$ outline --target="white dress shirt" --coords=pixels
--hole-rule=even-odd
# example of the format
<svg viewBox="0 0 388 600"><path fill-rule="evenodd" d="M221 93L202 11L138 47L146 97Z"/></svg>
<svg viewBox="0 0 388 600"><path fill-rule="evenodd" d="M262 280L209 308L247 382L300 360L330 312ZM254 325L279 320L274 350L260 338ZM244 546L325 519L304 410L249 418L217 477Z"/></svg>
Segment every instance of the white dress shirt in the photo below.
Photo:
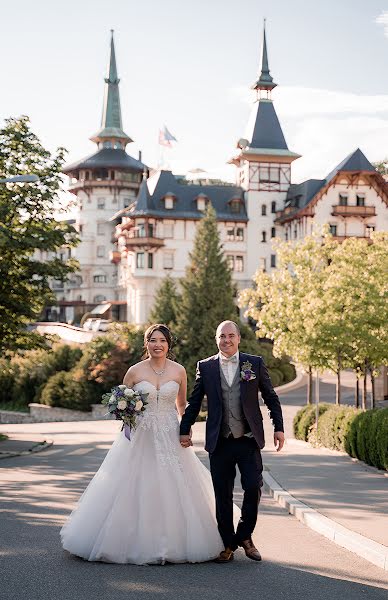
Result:
<svg viewBox="0 0 388 600"><path fill-rule="evenodd" d="M219 352L219 356L220 366L225 376L226 380L230 386L232 385L236 372L239 368L239 350L235 354L230 357L225 356L222 352Z"/></svg>

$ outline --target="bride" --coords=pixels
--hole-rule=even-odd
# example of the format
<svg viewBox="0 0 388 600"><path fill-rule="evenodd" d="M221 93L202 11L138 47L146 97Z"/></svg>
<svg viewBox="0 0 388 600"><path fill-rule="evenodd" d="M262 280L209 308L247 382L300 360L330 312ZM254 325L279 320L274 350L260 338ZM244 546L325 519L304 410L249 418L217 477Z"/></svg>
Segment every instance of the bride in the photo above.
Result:
<svg viewBox="0 0 388 600"><path fill-rule="evenodd" d="M179 441L179 417L185 412L187 380L185 368L171 359L172 334L165 325L155 324L148 328L144 336L145 355L143 360L130 368L124 378L124 385L148 394L146 409L129 441L125 436L124 430L119 433L98 471L82 495L76 507L61 530L61 538L64 549L89 561L141 564L155 564L208 561L216 557L223 548L216 524L214 495L210 474L197 457L192 448L182 448Z"/></svg>

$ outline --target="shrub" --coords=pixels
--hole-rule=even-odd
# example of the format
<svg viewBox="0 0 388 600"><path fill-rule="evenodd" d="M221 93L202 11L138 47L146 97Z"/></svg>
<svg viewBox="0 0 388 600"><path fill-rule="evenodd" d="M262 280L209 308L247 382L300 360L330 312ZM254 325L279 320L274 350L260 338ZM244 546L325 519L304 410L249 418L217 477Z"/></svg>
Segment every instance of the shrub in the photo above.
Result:
<svg viewBox="0 0 388 600"><path fill-rule="evenodd" d="M86 411L90 409L90 406L93 401L91 391L87 383L78 377L77 373L72 371L68 372L64 371L60 371L51 376L42 391L41 398L41 403L53 407L58 407L76 410Z"/></svg>
<svg viewBox="0 0 388 600"><path fill-rule="evenodd" d="M18 366L14 364L8 359L0 359L0 406L4 407L12 400L13 394L16 384L17 379L19 372Z"/></svg>
<svg viewBox="0 0 388 600"><path fill-rule="evenodd" d="M315 424L316 414L316 405L306 405L296 413L293 423L294 434L295 438L300 440L307 441L308 437L311 427ZM325 413L331 405L327 404L319 404L319 417Z"/></svg>
<svg viewBox="0 0 388 600"><path fill-rule="evenodd" d="M273 368L269 368L268 370L269 374L272 384L274 387L279 386L282 384L284 376L280 369Z"/></svg>
<svg viewBox="0 0 388 600"><path fill-rule="evenodd" d="M283 374L284 377L283 382L284 384L294 380L296 376L296 370L294 365L290 363L286 362L285 362L281 364L279 368Z"/></svg>
<svg viewBox="0 0 388 600"><path fill-rule="evenodd" d="M345 446L346 451L352 456L380 469L388 470L388 408L383 409L375 409L359 413L351 423L347 440Z"/></svg>
<svg viewBox="0 0 388 600"><path fill-rule="evenodd" d="M318 426L315 439L317 444L336 450L345 450L345 442L349 429L351 423L357 414L357 410L348 406L336 406L334 405L327 409L318 421Z"/></svg>

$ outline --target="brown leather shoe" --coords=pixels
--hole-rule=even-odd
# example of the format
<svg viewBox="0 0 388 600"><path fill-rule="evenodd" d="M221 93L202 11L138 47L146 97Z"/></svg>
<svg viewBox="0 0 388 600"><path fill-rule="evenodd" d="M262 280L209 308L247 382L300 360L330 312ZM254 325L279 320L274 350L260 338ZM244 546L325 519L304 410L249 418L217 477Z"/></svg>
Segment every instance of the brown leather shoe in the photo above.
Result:
<svg viewBox="0 0 388 600"><path fill-rule="evenodd" d="M226 546L225 550L221 551L219 555L215 560L214 558L214 562L219 563L224 563L231 562L234 558L234 554L232 549Z"/></svg>
<svg viewBox="0 0 388 600"><path fill-rule="evenodd" d="M254 545L251 539L241 541L241 545L245 552L245 555L249 558L256 561L261 561L262 559L261 555L257 548Z"/></svg>

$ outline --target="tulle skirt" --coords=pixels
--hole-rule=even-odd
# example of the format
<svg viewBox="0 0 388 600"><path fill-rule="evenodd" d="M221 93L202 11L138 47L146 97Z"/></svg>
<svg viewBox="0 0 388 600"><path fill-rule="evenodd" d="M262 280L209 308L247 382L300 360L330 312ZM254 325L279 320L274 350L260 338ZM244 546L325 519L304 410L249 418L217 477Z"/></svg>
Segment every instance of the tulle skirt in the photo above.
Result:
<svg viewBox="0 0 388 600"><path fill-rule="evenodd" d="M130 441L120 432L106 456L100 468L86 489L61 531L62 548L89 561L141 564L163 564L167 562L201 562L213 559L224 548L216 525L214 493L210 473L197 457L192 448L182 448L179 443L179 427L176 414L168 413L154 420L151 414L132 434Z"/></svg>

